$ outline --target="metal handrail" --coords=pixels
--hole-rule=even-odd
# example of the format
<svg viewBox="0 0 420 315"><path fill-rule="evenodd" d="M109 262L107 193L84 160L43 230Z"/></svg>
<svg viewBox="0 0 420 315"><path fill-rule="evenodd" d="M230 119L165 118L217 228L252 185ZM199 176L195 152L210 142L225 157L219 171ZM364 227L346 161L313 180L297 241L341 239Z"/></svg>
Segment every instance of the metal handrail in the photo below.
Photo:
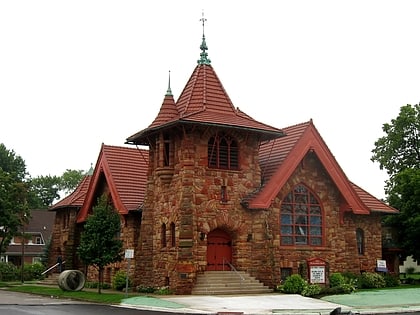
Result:
<svg viewBox="0 0 420 315"><path fill-rule="evenodd" d="M225 259L225 257L223 257L223 271L224 269L225 262L229 267L230 265L231 271L234 271L240 279L241 281L241 285L242 283L245 279L244 278L230 262Z"/></svg>
<svg viewBox="0 0 420 315"><path fill-rule="evenodd" d="M56 263L56 264L50 267L40 274L43 275L47 273L59 265L60 263ZM64 260L61 264L65 264L65 262Z"/></svg>

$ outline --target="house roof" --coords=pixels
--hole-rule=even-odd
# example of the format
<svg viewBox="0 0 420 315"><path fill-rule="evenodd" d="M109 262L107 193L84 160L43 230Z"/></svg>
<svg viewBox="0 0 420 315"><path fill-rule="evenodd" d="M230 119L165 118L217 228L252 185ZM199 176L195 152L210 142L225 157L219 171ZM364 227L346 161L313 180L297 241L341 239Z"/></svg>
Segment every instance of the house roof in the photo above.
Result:
<svg viewBox="0 0 420 315"><path fill-rule="evenodd" d="M101 150L95 168L84 202L81 209L78 214L77 222L83 222L87 217L89 211L95 203L97 197L96 192L104 179L107 183L114 205L120 214L126 214L130 211L133 211L141 209L145 197L147 177L149 154L148 150L134 148L111 146L102 144Z"/></svg>
<svg viewBox="0 0 420 315"><path fill-rule="evenodd" d="M43 246L36 244L28 242L25 246L25 255L30 256L37 256L41 254L44 250L44 248L50 238L52 234L55 217L55 212L43 209L38 210L34 209L36 210L31 210L30 218L28 222L24 227L24 232L29 235L38 236L42 238L44 242ZM5 254L10 255L22 255L22 244L15 244L11 243L8 247Z"/></svg>
<svg viewBox="0 0 420 315"><path fill-rule="evenodd" d="M83 177L83 178L76 188L72 193L61 200L52 206L50 209L51 210L55 211L64 208L80 208L83 204L91 179L91 175L87 175Z"/></svg>
<svg viewBox="0 0 420 315"><path fill-rule="evenodd" d="M173 100L172 94L166 95L164 101L156 118L152 124L147 128L127 138L126 143L133 144L148 144L150 135L160 130L173 127L174 125L187 124L219 126L244 130L258 134L262 141L277 138L283 136L283 131L279 129L257 121L234 106L212 66L206 52L207 48L203 34L203 42L201 46L202 52L200 55L200 59L176 103Z"/></svg>
<svg viewBox="0 0 420 315"><path fill-rule="evenodd" d="M262 186L260 190L256 192L246 200L246 204L249 208L256 209L265 209L270 207L272 201L300 163L308 152L314 152L337 187L353 213L358 214L367 214L371 211L377 211L389 213L395 213L397 210L387 205L352 183L350 182L325 143L311 120L309 122L303 123L289 127L283 129L287 136L273 140L262 145L260 149L260 164L262 175Z"/></svg>

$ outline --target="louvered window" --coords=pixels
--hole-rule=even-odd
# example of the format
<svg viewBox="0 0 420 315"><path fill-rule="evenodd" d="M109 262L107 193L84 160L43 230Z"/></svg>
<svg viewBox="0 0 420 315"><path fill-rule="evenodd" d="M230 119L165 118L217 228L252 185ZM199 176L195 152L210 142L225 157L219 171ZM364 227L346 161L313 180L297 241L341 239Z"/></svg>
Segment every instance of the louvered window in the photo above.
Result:
<svg viewBox="0 0 420 315"><path fill-rule="evenodd" d="M322 246L323 224L322 212L321 205L316 197L308 188L301 184L295 187L282 201L280 217L280 229L281 245L299 245Z"/></svg>
<svg viewBox="0 0 420 315"><path fill-rule="evenodd" d="M236 140L229 136L224 134L211 137L208 142L208 166L212 168L229 169L235 170L239 168L238 151L238 145Z"/></svg>

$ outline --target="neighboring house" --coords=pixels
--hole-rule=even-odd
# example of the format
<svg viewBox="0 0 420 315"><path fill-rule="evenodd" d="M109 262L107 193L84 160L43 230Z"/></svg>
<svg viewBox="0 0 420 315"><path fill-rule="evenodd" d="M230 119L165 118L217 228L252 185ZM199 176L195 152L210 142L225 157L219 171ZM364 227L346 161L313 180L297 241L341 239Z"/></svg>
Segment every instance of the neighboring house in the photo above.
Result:
<svg viewBox="0 0 420 315"><path fill-rule="evenodd" d="M412 256L408 256L402 263L403 264L399 266L399 272L402 273L420 273L420 262L413 259Z"/></svg>
<svg viewBox="0 0 420 315"><path fill-rule="evenodd" d="M256 121L233 105L207 56L204 35L199 62L176 102L169 87L157 116L150 126L129 137L125 143L136 146L131 148L102 145L93 174L85 178L73 194L51 208L57 212L54 234L54 255L64 252L74 268L83 268L75 255L83 226L100 194L107 193L121 217L121 238L126 249L135 249L130 272L136 285L159 287L166 286L178 294L190 294L199 274L208 270L222 270L230 266L250 274L272 288L290 274L297 273L307 276L308 266L315 262L325 264L325 272L353 272L374 271L378 260L383 258L381 216L398 212L349 180L322 139L312 120L281 129ZM114 273L127 265L123 262L108 266L105 278L109 282ZM148 146L148 151L137 146ZM94 276L89 269L89 277Z"/></svg>
<svg viewBox="0 0 420 315"><path fill-rule="evenodd" d="M24 258L24 262L30 264L41 261L43 255L47 245L48 245L52 234L55 214L47 210L31 210L31 217L28 223L23 228L21 231L25 235L23 243L22 240L22 236L18 235L12 238L11 242L6 251L1 257L1 261L10 262L17 266L21 266L22 260L22 254Z"/></svg>

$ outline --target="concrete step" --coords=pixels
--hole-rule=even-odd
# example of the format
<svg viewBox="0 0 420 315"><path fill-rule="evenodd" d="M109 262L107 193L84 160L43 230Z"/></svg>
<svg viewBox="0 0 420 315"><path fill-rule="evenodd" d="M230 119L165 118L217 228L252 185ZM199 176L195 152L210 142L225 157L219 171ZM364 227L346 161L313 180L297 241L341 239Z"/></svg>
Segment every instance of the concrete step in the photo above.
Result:
<svg viewBox="0 0 420 315"><path fill-rule="evenodd" d="M207 271L198 276L196 284L192 291L192 294L199 295L218 295L241 294L259 294L272 292L272 290L245 272L223 271Z"/></svg>

